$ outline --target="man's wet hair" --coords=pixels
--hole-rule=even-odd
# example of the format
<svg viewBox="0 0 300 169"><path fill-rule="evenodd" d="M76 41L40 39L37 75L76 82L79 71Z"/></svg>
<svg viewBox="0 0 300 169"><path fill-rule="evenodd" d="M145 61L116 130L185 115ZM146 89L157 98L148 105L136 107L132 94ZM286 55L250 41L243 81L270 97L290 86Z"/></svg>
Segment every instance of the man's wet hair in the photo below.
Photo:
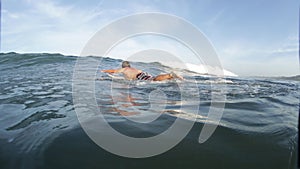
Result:
<svg viewBox="0 0 300 169"><path fill-rule="evenodd" d="M127 61L123 61L122 64L122 68L129 67L131 67L129 62Z"/></svg>

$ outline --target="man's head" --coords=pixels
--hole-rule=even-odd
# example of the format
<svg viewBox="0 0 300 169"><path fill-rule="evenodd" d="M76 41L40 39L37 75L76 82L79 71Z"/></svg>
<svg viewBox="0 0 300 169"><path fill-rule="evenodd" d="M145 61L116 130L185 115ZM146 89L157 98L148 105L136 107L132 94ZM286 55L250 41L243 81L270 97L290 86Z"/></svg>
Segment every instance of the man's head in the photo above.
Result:
<svg viewBox="0 0 300 169"><path fill-rule="evenodd" d="M130 67L130 63L127 61L123 61L122 64L122 68L129 67Z"/></svg>

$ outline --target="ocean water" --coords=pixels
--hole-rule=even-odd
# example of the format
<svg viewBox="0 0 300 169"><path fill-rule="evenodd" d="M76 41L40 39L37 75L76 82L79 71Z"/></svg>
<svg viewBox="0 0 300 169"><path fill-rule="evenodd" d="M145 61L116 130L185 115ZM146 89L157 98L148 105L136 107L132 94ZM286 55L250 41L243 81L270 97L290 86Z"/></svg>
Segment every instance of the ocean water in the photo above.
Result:
<svg viewBox="0 0 300 169"><path fill-rule="evenodd" d="M241 169L292 169L297 167L297 152L299 99L299 77L266 77L262 78L240 77L221 79L216 77L194 73L187 70L176 70L177 74L184 75L185 81L171 81L162 83L142 82L132 82L119 79L114 79L101 72L96 72L96 79L81 79L82 81L93 80L95 84L95 98L99 108L108 122L118 131L131 137L144 138L154 136L168 129L174 122L178 118L189 120L196 118L196 123L180 143L168 151L153 157L143 158L129 158L116 155L109 152L98 146L84 131L79 122L75 111L72 92L73 70L78 57L44 53L33 54L1 53L0 61L0 169L13 169L22 168L29 169L42 168L51 169L102 168L106 169L149 168L168 168ZM223 89L226 85L226 97L225 106L221 120L213 135L205 142L200 145L198 141L199 134L207 118L208 111L212 103L212 92L218 88ZM157 63L143 63L139 62L131 64L154 75L174 71L170 68ZM109 69L119 67L121 60L97 57L86 57L99 63L99 69ZM135 118L144 117L150 114L156 114L160 117L150 123L144 123L127 120L131 117ZM188 110L198 106L198 115L191 114L186 111L181 111L182 106ZM178 86L180 83L189 86L181 91ZM152 108L150 102L156 104ZM196 81L195 85L189 84Z"/></svg>

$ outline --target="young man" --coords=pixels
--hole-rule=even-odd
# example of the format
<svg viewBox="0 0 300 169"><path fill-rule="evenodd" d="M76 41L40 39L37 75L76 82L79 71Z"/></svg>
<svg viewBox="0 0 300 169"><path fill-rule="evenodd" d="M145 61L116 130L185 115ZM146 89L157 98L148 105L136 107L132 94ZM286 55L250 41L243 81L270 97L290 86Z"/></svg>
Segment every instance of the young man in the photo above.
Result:
<svg viewBox="0 0 300 169"><path fill-rule="evenodd" d="M183 80L183 77L179 76L174 73L166 74L162 74L155 77L154 77L150 75L146 72L144 72L135 68L133 68L131 67L129 62L127 61L123 61L122 64L122 68L118 69L104 70L102 70L102 72L109 73L123 73L126 79L131 80L149 80L158 81L169 80L174 78L178 78L182 80Z"/></svg>

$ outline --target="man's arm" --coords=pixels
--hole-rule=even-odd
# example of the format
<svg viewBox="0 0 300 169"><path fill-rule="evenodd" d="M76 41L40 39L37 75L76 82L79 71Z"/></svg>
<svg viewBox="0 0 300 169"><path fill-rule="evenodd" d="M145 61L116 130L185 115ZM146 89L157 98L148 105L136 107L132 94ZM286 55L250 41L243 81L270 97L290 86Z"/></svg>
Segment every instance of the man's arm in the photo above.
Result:
<svg viewBox="0 0 300 169"><path fill-rule="evenodd" d="M101 70L101 72L110 73L122 73L123 71L123 69L110 69L108 70Z"/></svg>

